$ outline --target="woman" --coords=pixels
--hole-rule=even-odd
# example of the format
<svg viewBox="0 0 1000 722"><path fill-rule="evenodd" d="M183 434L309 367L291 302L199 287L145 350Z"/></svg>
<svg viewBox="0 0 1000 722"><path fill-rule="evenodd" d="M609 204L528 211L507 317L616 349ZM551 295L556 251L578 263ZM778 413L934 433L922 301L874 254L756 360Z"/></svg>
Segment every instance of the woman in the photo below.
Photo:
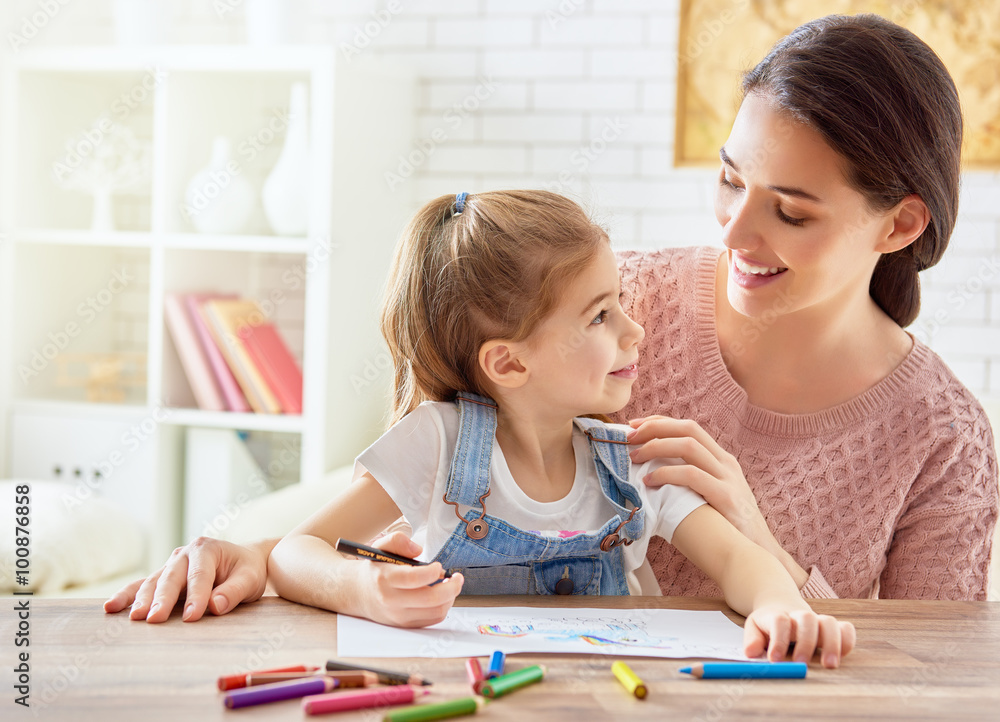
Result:
<svg viewBox="0 0 1000 722"><path fill-rule="evenodd" d="M875 16L831 16L805 24L783 39L744 79L744 101L724 147L715 204L727 251L704 248L620 255L627 312L646 329L632 402L616 420L663 412L634 425L635 462L656 456L681 457L687 464L659 469L646 483L688 485L784 564L806 596L985 599L992 532L997 520L997 468L991 432L982 408L935 354L903 330L919 313L919 272L936 264L946 248L957 213L962 124L957 91L943 64L925 44L906 30ZM270 540L245 548L201 538L176 551L161 570L124 588L104 605L109 613L135 601L130 617L162 622L187 585L186 620L224 612L263 593ZM651 545L649 555L664 594L719 594L666 543ZM381 540L382 548L413 555L415 545L399 533Z"/></svg>

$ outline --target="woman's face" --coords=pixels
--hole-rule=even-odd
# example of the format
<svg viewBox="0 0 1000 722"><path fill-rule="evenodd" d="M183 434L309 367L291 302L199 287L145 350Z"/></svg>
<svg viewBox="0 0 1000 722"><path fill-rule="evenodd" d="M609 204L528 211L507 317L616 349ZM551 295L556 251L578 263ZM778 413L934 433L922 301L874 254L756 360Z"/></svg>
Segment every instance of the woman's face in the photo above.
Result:
<svg viewBox="0 0 1000 722"><path fill-rule="evenodd" d="M728 251L727 296L734 310L748 317L776 317L806 309L820 321L834 317L847 304L863 302L868 298L869 281L879 254L874 248L892 229L892 214L874 214L868 210L864 198L846 184L841 159L816 131L773 109L765 98L752 93L744 99L729 137L720 152L722 163L715 195L715 216L724 229L723 239Z"/></svg>

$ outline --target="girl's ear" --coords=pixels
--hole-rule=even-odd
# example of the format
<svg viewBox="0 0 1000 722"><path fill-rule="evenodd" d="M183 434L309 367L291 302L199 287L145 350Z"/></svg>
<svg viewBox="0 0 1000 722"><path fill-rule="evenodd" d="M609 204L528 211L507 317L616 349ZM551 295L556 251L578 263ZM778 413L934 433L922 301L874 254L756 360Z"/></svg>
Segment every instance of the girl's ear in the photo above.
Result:
<svg viewBox="0 0 1000 722"><path fill-rule="evenodd" d="M910 194L901 201L892 213L893 226L888 236L881 240L875 250L883 254L895 252L911 244L923 233L930 221L930 212L922 198L916 194Z"/></svg>
<svg viewBox="0 0 1000 722"><path fill-rule="evenodd" d="M527 381L528 371L521 358L522 344L504 340L491 340L484 343L479 350L478 358L479 364L489 381L501 388L516 388L521 386Z"/></svg>

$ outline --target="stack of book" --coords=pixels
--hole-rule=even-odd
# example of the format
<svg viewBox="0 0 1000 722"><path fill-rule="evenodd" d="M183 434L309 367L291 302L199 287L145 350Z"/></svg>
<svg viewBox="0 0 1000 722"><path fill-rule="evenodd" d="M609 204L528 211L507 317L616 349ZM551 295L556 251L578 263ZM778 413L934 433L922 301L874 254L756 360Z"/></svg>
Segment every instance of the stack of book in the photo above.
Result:
<svg viewBox="0 0 1000 722"><path fill-rule="evenodd" d="M195 293L191 294L168 293L165 298L166 322L182 365L199 407L207 410L267 413L301 414L303 381L301 370L274 325L268 321L255 302L232 294Z"/></svg>

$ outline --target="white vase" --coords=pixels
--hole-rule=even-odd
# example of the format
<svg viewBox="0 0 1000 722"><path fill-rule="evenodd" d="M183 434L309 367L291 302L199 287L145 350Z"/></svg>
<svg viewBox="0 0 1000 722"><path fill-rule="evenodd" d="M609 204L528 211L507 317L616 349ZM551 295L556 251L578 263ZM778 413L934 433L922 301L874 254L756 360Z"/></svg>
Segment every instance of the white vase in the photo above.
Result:
<svg viewBox="0 0 1000 722"><path fill-rule="evenodd" d="M186 186L184 212L199 233L233 234L242 232L253 210L256 195L251 183L244 177L238 164L232 160L232 148L229 139L219 135L213 142L211 159L209 165L197 173Z"/></svg>
<svg viewBox="0 0 1000 722"><path fill-rule="evenodd" d="M280 157L264 183L262 191L262 205L266 219L276 234L287 236L303 236L307 233L309 182L308 115L307 86L299 82L292 85L285 142Z"/></svg>
<svg viewBox="0 0 1000 722"><path fill-rule="evenodd" d="M115 36L118 44L126 46L145 46L165 43L170 14L169 4L167 0L115 0L114 13Z"/></svg>
<svg viewBox="0 0 1000 722"><path fill-rule="evenodd" d="M286 44L291 41L291 8L288 0L245 0L247 44L255 46L270 46Z"/></svg>

